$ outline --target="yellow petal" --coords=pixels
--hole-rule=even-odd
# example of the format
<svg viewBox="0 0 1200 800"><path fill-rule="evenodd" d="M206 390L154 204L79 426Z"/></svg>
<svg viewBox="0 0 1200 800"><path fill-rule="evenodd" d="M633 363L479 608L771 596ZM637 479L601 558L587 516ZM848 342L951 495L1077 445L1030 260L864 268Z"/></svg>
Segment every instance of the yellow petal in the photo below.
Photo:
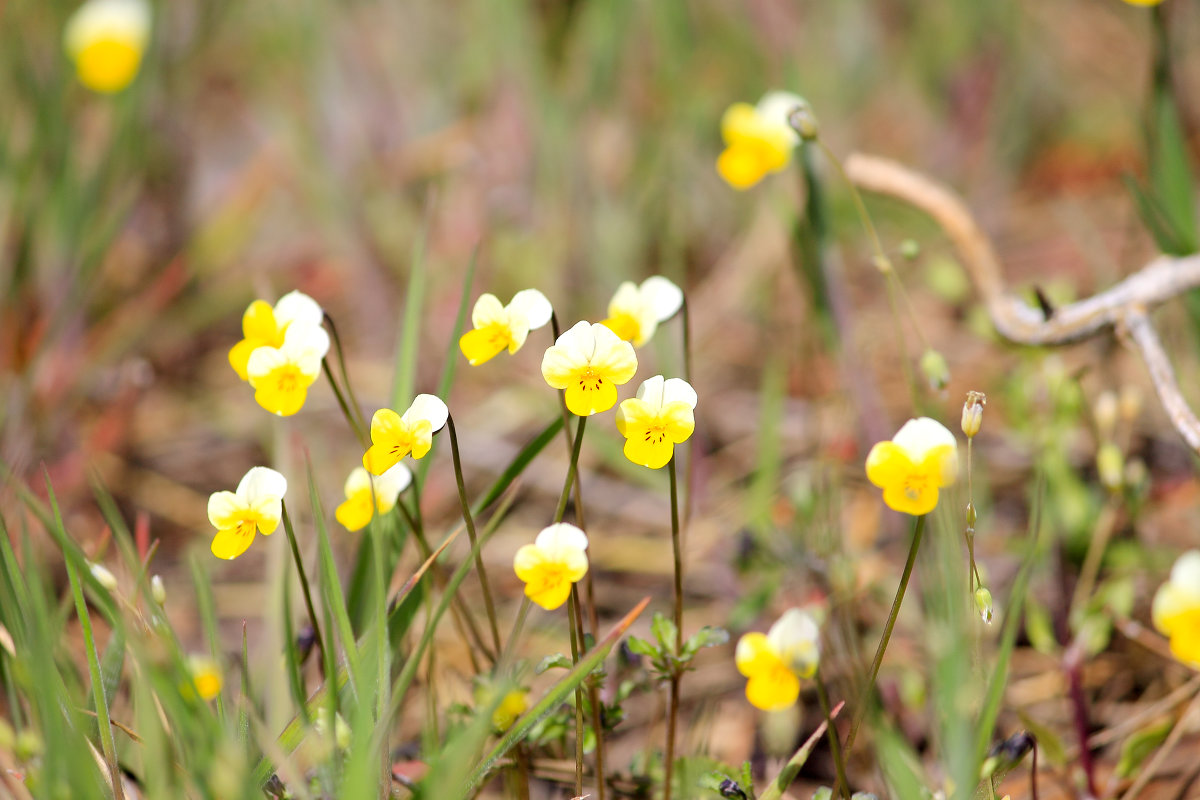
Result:
<svg viewBox="0 0 1200 800"><path fill-rule="evenodd" d="M420 420L412 430L410 434L411 438L411 453L414 459L418 459L422 458L430 451L432 444L432 424L427 420Z"/></svg>
<svg viewBox="0 0 1200 800"><path fill-rule="evenodd" d="M885 504L890 508L898 512L918 516L930 513L936 507L939 495L938 490L931 480L906 484L902 483L890 485L884 488L883 499Z"/></svg>
<svg viewBox="0 0 1200 800"><path fill-rule="evenodd" d="M391 444L373 444L363 456L363 467L373 475L381 475L400 461L408 451Z"/></svg>
<svg viewBox="0 0 1200 800"><path fill-rule="evenodd" d="M252 524L232 528L228 528L218 531L211 544L211 552L219 558L231 560L239 556L247 550L255 538L256 527Z"/></svg>
<svg viewBox="0 0 1200 800"><path fill-rule="evenodd" d="M768 170L761 157L757 147L746 145L730 145L719 155L716 165L719 175L733 188L739 191L749 189L760 181L767 174Z"/></svg>
<svg viewBox="0 0 1200 800"><path fill-rule="evenodd" d="M571 583L565 580L557 580L557 581L540 583L536 582L526 583L525 593L531 601L546 610L551 611L560 607L566 602L570 593Z"/></svg>
<svg viewBox="0 0 1200 800"><path fill-rule="evenodd" d="M746 688L747 699L755 707L765 711L776 711L791 707L799 698L800 682L798 677L781 665L776 668L755 674L749 677Z"/></svg>
<svg viewBox="0 0 1200 800"><path fill-rule="evenodd" d="M514 571L519 580L527 583L534 579L539 573L544 560L541 549L531 543L521 547L514 556Z"/></svg>
<svg viewBox="0 0 1200 800"><path fill-rule="evenodd" d="M759 116L755 107L748 103L741 102L731 105L723 114L721 122L721 133L726 144L732 144L750 137L756 136L761 127Z"/></svg>
<svg viewBox="0 0 1200 800"><path fill-rule="evenodd" d="M1200 665L1200 608L1192 608L1176 620L1170 640L1170 648L1173 655L1183 663L1191 665Z"/></svg>
<svg viewBox="0 0 1200 800"><path fill-rule="evenodd" d="M578 416L588 416L606 411L615 405L618 397L617 388L610 382L602 378L582 378L577 381L568 385L565 390L565 400L569 411Z"/></svg>
<svg viewBox="0 0 1200 800"><path fill-rule="evenodd" d="M374 515L374 507L369 490L365 493L359 492L341 503L335 510L335 519L349 531L358 531L365 527L370 522Z"/></svg>
<svg viewBox="0 0 1200 800"><path fill-rule="evenodd" d="M140 66L142 51L137 44L126 40L114 38L104 38L92 42L83 48L76 56L76 68L79 81L92 90L103 93L115 93L127 87L135 78Z"/></svg>
<svg viewBox="0 0 1200 800"><path fill-rule="evenodd" d="M741 674L748 677L763 671L779 661L770 648L766 634L759 632L751 632L743 635L739 640L735 652L735 661L737 668Z"/></svg>
<svg viewBox="0 0 1200 800"><path fill-rule="evenodd" d="M623 340L631 342L641 338L641 329L637 318L630 313L619 313L605 319L600 322Z"/></svg>
<svg viewBox="0 0 1200 800"><path fill-rule="evenodd" d="M215 528L220 529L233 527L239 524L248 505L244 499L240 498L233 492L221 491L210 495L207 509L210 522Z"/></svg>
<svg viewBox="0 0 1200 800"><path fill-rule="evenodd" d="M914 470L914 465L902 449L889 440L875 444L869 453L866 463L866 471L868 479L875 485L881 488L902 484L906 477Z"/></svg>
<svg viewBox="0 0 1200 800"><path fill-rule="evenodd" d="M653 469L659 469L669 463L673 455L674 444L666 439L655 436L654 431L626 429L628 437L623 450L626 457L633 463Z"/></svg>
<svg viewBox="0 0 1200 800"><path fill-rule="evenodd" d="M958 464L956 446L952 445L941 445L931 449L920 464L919 471L930 476L937 484L940 489L953 485L957 478L957 468Z"/></svg>
<svg viewBox="0 0 1200 800"><path fill-rule="evenodd" d="M492 358L510 345L511 337L507 328L496 325L490 325L484 328L469 331L460 338L460 350L472 366L484 363Z"/></svg>

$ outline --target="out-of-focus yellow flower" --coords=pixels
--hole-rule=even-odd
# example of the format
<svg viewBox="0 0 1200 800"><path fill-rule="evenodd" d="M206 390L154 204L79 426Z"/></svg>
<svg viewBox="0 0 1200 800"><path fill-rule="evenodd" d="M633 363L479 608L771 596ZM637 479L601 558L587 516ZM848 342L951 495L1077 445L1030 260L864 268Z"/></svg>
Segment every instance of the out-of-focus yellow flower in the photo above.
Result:
<svg viewBox="0 0 1200 800"><path fill-rule="evenodd" d="M1169 639L1171 652L1176 658L1192 667L1200 668L1200 550L1191 550L1180 556L1172 568L1169 579L1156 592L1152 606L1152 617L1154 626Z"/></svg>
<svg viewBox="0 0 1200 800"><path fill-rule="evenodd" d="M687 440L695 428L693 411L697 403L696 391L686 381L676 378L665 380L660 374L642 382L636 397L622 402L616 416L617 429L626 439L624 453L631 462L655 469L665 466L673 456L674 446Z"/></svg>
<svg viewBox="0 0 1200 800"><path fill-rule="evenodd" d="M738 671L747 678L746 695L749 702L757 708L767 711L781 710L794 704L799 696L801 678L810 678L815 673L819 660L819 628L816 621L808 612L793 607L784 614L765 635L759 632L748 633L742 636L736 647L735 658Z"/></svg>
<svg viewBox="0 0 1200 800"><path fill-rule="evenodd" d="M403 463L398 463L379 476L372 476L364 467L357 467L351 472L344 485L346 500L337 507L335 516L339 523L352 532L365 528L377 512L381 515L390 511L396 504L399 494L411 484L412 474Z"/></svg>
<svg viewBox="0 0 1200 800"><path fill-rule="evenodd" d="M507 306L503 306L495 295L486 292L477 300L472 313L473 330L467 332L460 339L460 349L471 365L482 364L507 348L510 354L517 352L524 343L530 331L543 327L550 319L553 312L551 304L541 292L534 288L517 292Z"/></svg>
<svg viewBox="0 0 1200 800"><path fill-rule="evenodd" d="M721 120L721 131L726 147L717 160L717 171L733 189L743 190L753 186L769 173L781 171L790 163L792 151L801 138L788 122L788 114L796 108L804 105L804 101L794 94L775 91L764 96L756 107L746 103L735 103L726 110Z"/></svg>
<svg viewBox="0 0 1200 800"><path fill-rule="evenodd" d="M588 416L608 410L617 403L617 386L628 382L637 371L637 359L632 344L622 340L609 328L602 324L581 321L560 336L544 355L541 368L544 378L552 388L565 390L565 400L568 410L579 416Z"/></svg>
<svg viewBox="0 0 1200 800"><path fill-rule="evenodd" d="M259 347L251 353L247 366L248 383L255 389L255 399L267 411L282 416L293 415L301 409L307 397L307 391L320 374L322 360L329 349L330 339L322 327L308 324L290 323L287 328L281 347Z"/></svg>
<svg viewBox="0 0 1200 800"><path fill-rule="evenodd" d="M641 347L652 337L658 324L672 317L681 307L683 299L682 290L667 278L660 276L651 276L639 286L627 281L620 285L608 306L608 318L601 323L613 331L621 339L632 342L635 347Z"/></svg>
<svg viewBox="0 0 1200 800"><path fill-rule="evenodd" d="M209 656L192 655L188 661L188 667L191 674L192 686L199 697L206 701L212 700L220 694L223 684L222 676L218 664Z"/></svg>
<svg viewBox="0 0 1200 800"><path fill-rule="evenodd" d="M137 75L149 37L151 18L149 5L143 0L88 0L76 10L67 22L64 33L64 47L74 62L79 80L88 88L101 93L116 93L127 87Z"/></svg>
<svg viewBox="0 0 1200 800"><path fill-rule="evenodd" d="M432 445L432 435L445 425L448 417L448 408L442 400L431 394L419 394L402 416L390 409L380 409L374 413L371 424L371 435L372 445L364 455L363 464L366 470L374 475L381 476L411 452L413 459L419 459L428 453Z"/></svg>
<svg viewBox="0 0 1200 800"><path fill-rule="evenodd" d="M1130 5L1141 6L1152 6L1160 4L1164 0L1125 0L1123 1Z"/></svg>
<svg viewBox="0 0 1200 800"><path fill-rule="evenodd" d="M220 558L230 560L242 554L250 545L259 530L265 535L273 533L280 521L282 514L282 500L287 488L287 482L283 475L273 469L255 466L244 475L235 492L222 491L211 494L208 505L209 520L218 531L211 544L213 554Z"/></svg>
<svg viewBox="0 0 1200 800"><path fill-rule="evenodd" d="M956 480L958 468L957 445L954 436L944 425L928 417L909 420L891 441L877 443L869 453L866 463L866 472L870 481L884 490L883 501L893 510L914 515L927 514L936 507L939 489L952 485Z"/></svg>
<svg viewBox="0 0 1200 800"><path fill-rule="evenodd" d="M278 300L274 307L262 300L253 301L242 316L243 339L230 350L229 359L231 365L242 380L248 380L248 364L251 354L260 347L282 348L286 332L292 324L320 327L323 317L323 310L313 299L298 291L292 291Z"/></svg>
<svg viewBox="0 0 1200 800"><path fill-rule="evenodd" d="M532 544L522 546L514 556L514 570L518 578L526 583L525 594L534 603L547 610L555 610L567 601L571 585L584 577L588 569L586 550L588 543L586 534L576 526L566 523L556 523L542 530Z"/></svg>
<svg viewBox="0 0 1200 800"><path fill-rule="evenodd" d="M495 729L500 732L507 731L515 722L529 707L528 697L529 689L516 689L507 693L492 715L492 723Z"/></svg>

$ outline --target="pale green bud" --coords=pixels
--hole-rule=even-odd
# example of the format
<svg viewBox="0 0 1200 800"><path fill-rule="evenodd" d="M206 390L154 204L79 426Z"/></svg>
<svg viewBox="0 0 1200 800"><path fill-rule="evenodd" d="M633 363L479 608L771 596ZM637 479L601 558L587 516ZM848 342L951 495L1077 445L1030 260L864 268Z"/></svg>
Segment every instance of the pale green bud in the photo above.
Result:
<svg viewBox="0 0 1200 800"><path fill-rule="evenodd" d="M974 599L976 607L984 623L991 624L993 617L993 602L991 593L987 588L981 586L974 592Z"/></svg>
<svg viewBox="0 0 1200 800"><path fill-rule="evenodd" d="M99 564L90 564L90 570L91 574L101 586L111 592L115 592L119 586L116 578L111 571Z"/></svg>
<svg viewBox="0 0 1200 800"><path fill-rule="evenodd" d="M1123 486L1124 470L1124 457L1119 447L1114 442L1105 442L1100 448L1097 454L1097 470L1101 484L1110 491L1117 491Z"/></svg>
<svg viewBox="0 0 1200 800"><path fill-rule="evenodd" d="M150 586L152 598L161 606L165 604L166 598L166 593L164 583L160 575L156 574L151 579Z"/></svg>
<svg viewBox="0 0 1200 800"><path fill-rule="evenodd" d="M920 368L931 388L935 390L944 389L949 382L950 376L948 364L940 352L930 349L924 352L920 360Z"/></svg>

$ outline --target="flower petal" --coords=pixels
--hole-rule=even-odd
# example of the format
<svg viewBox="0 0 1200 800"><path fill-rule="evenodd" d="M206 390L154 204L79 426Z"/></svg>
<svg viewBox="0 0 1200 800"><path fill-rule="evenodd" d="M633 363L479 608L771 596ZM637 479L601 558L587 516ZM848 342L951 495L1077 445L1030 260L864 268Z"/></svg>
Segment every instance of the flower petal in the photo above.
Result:
<svg viewBox="0 0 1200 800"><path fill-rule="evenodd" d="M490 293L484 293L477 300L473 307L472 314L472 324L474 328L479 329L495 324L503 324L506 328L509 320L503 305L495 295Z"/></svg>
<svg viewBox="0 0 1200 800"><path fill-rule="evenodd" d="M287 487L286 478L276 470L266 467L258 466L252 468L244 475L237 488L237 495L248 503L252 504L264 499L282 499L286 493Z"/></svg>
<svg viewBox="0 0 1200 800"><path fill-rule="evenodd" d="M401 420L410 426L421 420L429 421L431 432L437 432L445 425L449 414L447 405L439 398L430 394L418 394Z"/></svg>
<svg viewBox="0 0 1200 800"><path fill-rule="evenodd" d="M656 411L663 406L663 398L665 381L662 375L655 375L642 382L636 393L636 399L642 401L651 409Z"/></svg>
<svg viewBox="0 0 1200 800"><path fill-rule="evenodd" d="M570 412L578 416L588 416L606 411L614 406L618 398L617 388L608 380L601 379L585 385L580 382L567 385L564 394L565 402Z"/></svg>
<svg viewBox="0 0 1200 800"><path fill-rule="evenodd" d="M904 450L891 441L886 441L875 444L868 455L866 463L866 471L868 479L875 485L881 488L901 484L908 474L912 472L915 466Z"/></svg>
<svg viewBox="0 0 1200 800"><path fill-rule="evenodd" d="M897 433L892 440L898 447L902 448L913 463L919 463L924 460L926 453L935 447L946 445L956 448L957 444L952 432L938 421L928 417L921 417L914 419L910 419Z"/></svg>
<svg viewBox="0 0 1200 800"><path fill-rule="evenodd" d="M726 144L731 146L749 136L755 135L760 126L758 110L747 102L733 103L724 113L721 122L721 129L722 137Z"/></svg>
<svg viewBox="0 0 1200 800"><path fill-rule="evenodd" d="M683 300L683 292L678 286L664 276L652 276L644 281L639 289L643 304L651 310L658 322L662 322L673 316L681 307Z"/></svg>
<svg viewBox="0 0 1200 800"><path fill-rule="evenodd" d="M746 690L747 700L755 707L765 711L778 711L792 706L799 699L800 682L797 676L785 668L779 668L755 674L748 679Z"/></svg>
<svg viewBox="0 0 1200 800"><path fill-rule="evenodd" d="M324 315L322 308L310 297L298 291L294 290L281 297L274 306L274 312L276 323L281 327L291 324L298 324L320 328Z"/></svg>
<svg viewBox="0 0 1200 800"><path fill-rule="evenodd" d="M735 662L738 670L744 676L749 677L770 667L778 661L771 649L766 635L760 632L751 632L743 635L739 640L735 650Z"/></svg>
<svg viewBox="0 0 1200 800"><path fill-rule="evenodd" d="M548 323L553 313L552 305L542 292L535 289L526 289L516 293L508 305L509 317L519 317L523 319L527 330L537 330Z"/></svg>
<svg viewBox="0 0 1200 800"><path fill-rule="evenodd" d="M548 559L559 561L562 554L571 551L583 551L588 547L588 539L584 531L574 525L567 523L555 523L543 529L535 539L535 545L541 549Z"/></svg>
<svg viewBox="0 0 1200 800"><path fill-rule="evenodd" d="M349 531L354 532L362 529L370 522L374 515L374 507L369 491L365 493L360 491L348 497L345 501L338 505L335 511L335 517L339 523Z"/></svg>
<svg viewBox="0 0 1200 800"><path fill-rule="evenodd" d="M227 560L231 560L239 556L247 550L255 538L256 528L252 525L245 525L237 527L219 530L210 546L211 552L217 557Z"/></svg>
<svg viewBox="0 0 1200 800"><path fill-rule="evenodd" d="M247 503L234 492L220 491L210 495L207 509L210 522L217 529L227 528L235 526L241 521L242 515L247 508Z"/></svg>
<svg viewBox="0 0 1200 800"><path fill-rule="evenodd" d="M511 338L507 329L494 325L469 330L461 336L459 341L460 349L470 365L475 366L487 362L505 349L511 346Z"/></svg>
<svg viewBox="0 0 1200 800"><path fill-rule="evenodd" d="M412 483L412 473L406 465L401 462L396 464L374 480L376 498L376 502L380 512L385 513L395 506L398 496Z"/></svg>

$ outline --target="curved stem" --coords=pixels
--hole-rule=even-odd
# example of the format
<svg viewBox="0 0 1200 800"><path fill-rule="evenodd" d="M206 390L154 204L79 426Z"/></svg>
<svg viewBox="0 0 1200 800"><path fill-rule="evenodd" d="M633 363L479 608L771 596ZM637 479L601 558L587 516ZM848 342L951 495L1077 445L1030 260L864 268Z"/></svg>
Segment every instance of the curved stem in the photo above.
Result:
<svg viewBox="0 0 1200 800"><path fill-rule="evenodd" d="M498 654L502 650L494 605L481 552L476 546L477 538L474 522L466 492L456 431L452 416L447 415L447 427L450 440L453 464L461 507L468 535L475 557L475 564L482 590L494 647L494 652Z"/></svg>
<svg viewBox="0 0 1200 800"><path fill-rule="evenodd" d="M838 736L832 717L831 706L827 689L818 669L814 675L814 679L820 704L827 723L827 732L832 755L834 759L838 782L842 788L844 796L850 797L850 789L848 780L846 776L844 760L839 743Z"/></svg>
<svg viewBox="0 0 1200 800"><path fill-rule="evenodd" d="M571 489L574 484L577 471L583 436L588 417L579 417L568 472L556 510L553 522L558 523L562 521Z"/></svg>
<svg viewBox="0 0 1200 800"><path fill-rule="evenodd" d="M291 520L286 507L286 503L282 503L282 519L287 538L290 544L293 558L297 568L303 596L314 632L314 638L318 647L325 653L326 649L320 628L319 621L312 599L309 583L298 546Z"/></svg>
<svg viewBox="0 0 1200 800"><path fill-rule="evenodd" d="M339 387L327 359L321 359L322 368L334 393L343 415L347 421L359 442L364 449L370 446L370 440L365 430L356 419L351 411L349 403Z"/></svg>
<svg viewBox="0 0 1200 800"><path fill-rule="evenodd" d="M324 319L329 328L338 360L340 373L348 398L350 407L358 420L359 424L363 430L369 430L369 426L362 414L361 409L348 376L348 372L343 348L339 333L331 316L325 312Z"/></svg>

